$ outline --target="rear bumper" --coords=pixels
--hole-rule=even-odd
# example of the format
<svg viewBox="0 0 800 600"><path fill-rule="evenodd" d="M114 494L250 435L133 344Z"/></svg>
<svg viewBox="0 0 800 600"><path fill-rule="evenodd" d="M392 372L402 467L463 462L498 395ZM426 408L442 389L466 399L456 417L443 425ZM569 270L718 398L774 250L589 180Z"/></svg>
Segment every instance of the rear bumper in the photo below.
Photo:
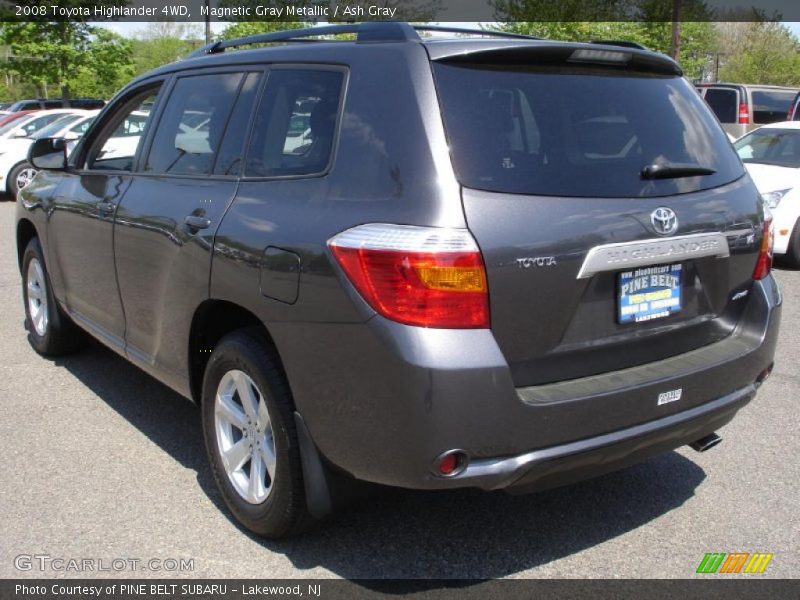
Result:
<svg viewBox="0 0 800 600"><path fill-rule="evenodd" d="M403 326L376 316L363 324L270 324L270 330L281 353L297 408L319 453L328 463L356 478L386 485L419 489L442 489L460 487L519 490L532 486L546 487L603 473L689 443L725 425L754 395L758 377L773 361L780 316L781 297L773 277L754 283L741 319L733 333L721 342L656 363L581 379L529 388L515 388L506 362L489 330L437 330ZM438 477L431 471L435 458L452 449L463 450L469 458L468 468L453 478ZM680 400L658 405L659 394L682 389Z"/></svg>
<svg viewBox="0 0 800 600"><path fill-rule="evenodd" d="M693 442L725 425L735 416L736 412L754 397L756 388L753 384L742 389L692 409L640 425L584 440L534 451L513 457L474 461L454 479L465 485L489 490L500 489L522 493L535 489L544 489L600 475L641 461L653 456Z"/></svg>

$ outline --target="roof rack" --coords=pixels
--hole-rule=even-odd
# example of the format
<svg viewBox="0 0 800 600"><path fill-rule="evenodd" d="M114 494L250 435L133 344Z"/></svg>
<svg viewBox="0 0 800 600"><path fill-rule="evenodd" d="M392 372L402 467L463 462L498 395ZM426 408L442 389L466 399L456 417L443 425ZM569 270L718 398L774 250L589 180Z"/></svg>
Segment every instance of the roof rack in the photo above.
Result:
<svg viewBox="0 0 800 600"><path fill-rule="evenodd" d="M616 46L621 47L642 50L646 50L648 49L644 46L635 42L628 41L622 40L592 40L588 43L594 44Z"/></svg>
<svg viewBox="0 0 800 600"><path fill-rule="evenodd" d="M356 42L382 42L421 41L417 31L442 32L528 40L539 39L532 36L497 31L430 25L409 25L408 23L375 21L368 22L322 26L274 32L215 42L202 47L190 55L190 58L223 52L229 48L258 44L298 42L315 42L319 36L347 34L356 34Z"/></svg>
<svg viewBox="0 0 800 600"><path fill-rule="evenodd" d="M254 35L235 39L218 41L202 47L190 55L190 58L223 52L225 49L256 44L291 42L312 42L317 40L309 39L321 36L347 34L356 34L356 42L378 42L420 41L419 37L414 29L406 23L394 22L363 22L365 23L333 25L296 29Z"/></svg>
<svg viewBox="0 0 800 600"><path fill-rule="evenodd" d="M476 35L481 35L491 37L518 39L536 40L541 39L536 37L528 35L508 32L489 30L453 27L449 26L427 25L413 25L412 28L416 31L429 31L434 32L457 33Z"/></svg>

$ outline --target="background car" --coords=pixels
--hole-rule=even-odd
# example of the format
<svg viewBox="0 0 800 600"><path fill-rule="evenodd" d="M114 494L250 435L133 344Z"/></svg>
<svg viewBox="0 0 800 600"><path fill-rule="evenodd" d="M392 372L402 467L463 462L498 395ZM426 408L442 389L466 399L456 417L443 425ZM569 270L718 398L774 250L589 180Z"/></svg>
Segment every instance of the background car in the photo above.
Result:
<svg viewBox="0 0 800 600"><path fill-rule="evenodd" d="M734 146L772 213L775 232L774 254L783 255L792 266L800 267L800 120L767 125L755 130L736 141Z"/></svg>
<svg viewBox="0 0 800 600"><path fill-rule="evenodd" d="M10 105L7 109L9 112L23 110L41 110L61 108L75 108L87 110L102 108L106 103L104 100L92 98L75 98L65 101L62 99L30 99L18 101Z"/></svg>
<svg viewBox="0 0 800 600"><path fill-rule="evenodd" d="M12 113L4 112L0 118L0 127L6 124L31 114L38 111L17 111Z"/></svg>
<svg viewBox="0 0 800 600"><path fill-rule="evenodd" d="M776 86L727 83L715 83L713 84L698 84L697 89L716 115L726 132L737 138L761 125L785 120L787 112L793 99L798 92L797 88L780 87Z"/></svg>
<svg viewBox="0 0 800 600"><path fill-rule="evenodd" d="M26 138L65 115L81 112L74 109L54 109L50 110L38 111L32 112L24 117L8 123L0 127L0 141L4 144L0 146L1 152L6 140L17 138Z"/></svg>
<svg viewBox="0 0 800 600"><path fill-rule="evenodd" d="M800 91L793 100L791 105L787 114L787 120L792 121L800 121Z"/></svg>
<svg viewBox="0 0 800 600"><path fill-rule="evenodd" d="M68 141L68 150L72 149L77 141L86 132L92 121L99 111L79 111L71 114L66 114L27 137L7 139L0 150L0 192L8 192L15 198L20 190L30 182L37 172L28 161L28 151L34 140L49 137L63 138Z"/></svg>

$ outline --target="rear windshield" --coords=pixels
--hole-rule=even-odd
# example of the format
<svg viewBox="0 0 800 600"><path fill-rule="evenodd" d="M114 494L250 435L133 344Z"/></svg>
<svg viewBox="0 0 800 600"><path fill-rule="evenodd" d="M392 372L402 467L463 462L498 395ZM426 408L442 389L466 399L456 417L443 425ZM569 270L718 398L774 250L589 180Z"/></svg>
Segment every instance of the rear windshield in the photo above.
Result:
<svg viewBox="0 0 800 600"><path fill-rule="evenodd" d="M761 128L750 133L735 142L735 148L744 163L757 163L774 165L793 168L800 168L800 129L783 129Z"/></svg>
<svg viewBox="0 0 800 600"><path fill-rule="evenodd" d="M696 191L726 184L743 176L743 167L722 129L694 88L682 77L631 73L597 68L554 67L509 68L435 63L434 70L454 167L460 182L467 187L500 192L560 196L649 197ZM714 174L646 180L641 174L645 166L667 163L714 169Z"/></svg>
<svg viewBox="0 0 800 600"><path fill-rule="evenodd" d="M794 91L775 91L771 90L763 91L755 90L751 92L753 108L753 119L756 124L768 124L785 120L792 101L795 95Z"/></svg>

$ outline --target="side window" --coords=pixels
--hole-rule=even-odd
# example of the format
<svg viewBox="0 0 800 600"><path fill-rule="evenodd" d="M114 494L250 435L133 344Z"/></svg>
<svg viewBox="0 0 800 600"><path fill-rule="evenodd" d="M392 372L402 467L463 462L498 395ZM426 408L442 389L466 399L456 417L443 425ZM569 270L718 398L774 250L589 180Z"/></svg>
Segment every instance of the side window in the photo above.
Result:
<svg viewBox="0 0 800 600"><path fill-rule="evenodd" d="M330 161L334 140L344 77L343 73L338 71L306 70L275 70L270 73L265 92L257 112L245 172L249 176L282 176L318 174L324 172Z"/></svg>
<svg viewBox="0 0 800 600"><path fill-rule="evenodd" d="M706 92L705 99L721 123L736 123L738 119L738 93L733 89L707 88Z"/></svg>
<svg viewBox="0 0 800 600"><path fill-rule="evenodd" d="M215 156L218 150L243 78L243 73L221 73L215 74L190 76L179 79L173 89L157 128L145 169L149 172L177 174L211 174Z"/></svg>
<svg viewBox="0 0 800 600"><path fill-rule="evenodd" d="M29 136L53 122L65 116L64 113L57 113L37 118L30 121L23 125L22 128L26 133L27 136Z"/></svg>
<svg viewBox="0 0 800 600"><path fill-rule="evenodd" d="M87 169L114 170L132 171L134 159L145 135L146 129L150 122L151 110L158 93L158 88L150 88L130 100L105 123L100 135L92 145L88 153L86 163Z"/></svg>
<svg viewBox="0 0 800 600"><path fill-rule="evenodd" d="M249 73L243 84L232 113L221 145L217 156L213 172L220 175L239 175L241 171L242 156L244 151L244 144L247 138L247 130L262 76L262 73Z"/></svg>

